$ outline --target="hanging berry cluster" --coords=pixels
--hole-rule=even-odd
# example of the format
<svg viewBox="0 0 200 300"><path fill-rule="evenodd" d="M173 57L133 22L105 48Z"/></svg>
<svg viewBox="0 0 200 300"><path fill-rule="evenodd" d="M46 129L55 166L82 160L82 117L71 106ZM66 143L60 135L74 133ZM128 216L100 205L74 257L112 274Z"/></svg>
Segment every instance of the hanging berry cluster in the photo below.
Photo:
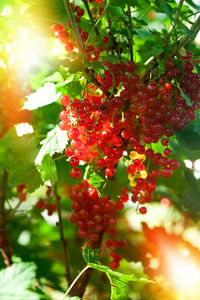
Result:
<svg viewBox="0 0 200 300"><path fill-rule="evenodd" d="M36 208L40 210L45 210L46 208L47 212L48 216L54 215L53 214L56 210L57 208L55 203L49 203L49 199L47 200L45 200L41 198L37 201L36 206ZM51 186L47 186L46 195L47 199L48 198L52 196L52 188Z"/></svg>
<svg viewBox="0 0 200 300"><path fill-rule="evenodd" d="M137 203L138 210L142 215L148 211L145 205L153 200L153 193L156 189L156 182L159 175L168 179L179 166L179 160L170 157L172 152L169 146L169 140L174 136L175 132L184 129L190 121L195 119L195 112L200 106L200 91L199 75L194 70L193 54L187 51L185 56L178 55L178 60L171 58L166 61L166 68L162 75L156 76L148 80L140 75L139 67L133 60L129 61L121 59L120 63L113 63L102 59L105 52L117 53L115 46L116 42L108 32L103 34L96 29L96 39L90 44L90 35L81 26L81 18L85 14L84 9L78 6L71 5L76 21L87 59L91 62L98 60L102 63L103 75L95 74L94 69L89 75L89 81L80 98L71 99L70 95L63 95L60 100L64 110L60 113L61 122L59 124L60 129L66 131L70 142L65 150L65 154L68 158L71 167L70 176L77 180L83 175L79 166L80 162L84 162L97 172L104 173L105 180L114 180L117 166L119 162L124 163L127 169L127 176L130 181L129 194L124 188L115 204L109 197L102 198L88 180L75 185L72 189L71 195L74 212L70 220L79 227L78 234L80 238L88 238L90 244L99 241L103 233L116 234L116 211L124 208L124 203L131 199L132 202ZM67 27L57 24L50 28L64 45L67 52L71 52L78 47L71 34L70 23ZM119 267L120 258L113 250L118 247L124 246L124 242L108 239L105 243L105 247L112 248L110 254L113 259L110 267L115 268ZM103 0L91 0L88 2L94 5L91 10L93 24L103 12ZM152 145L160 142L163 147L162 153L154 151ZM88 73L85 69L84 76Z"/></svg>
<svg viewBox="0 0 200 300"><path fill-rule="evenodd" d="M116 224L117 226L117 212L123 209L124 203L128 201L128 195L126 190L123 190L121 195L116 202L112 201L109 197L100 197L96 188L92 187L89 183L90 182L82 179L81 183L77 184L72 187L71 194L71 198L73 202L72 207L74 211L71 216L71 221L79 227L78 236L83 239L88 238L87 246L92 246L97 243L100 243L104 232L106 234L111 238L105 241L105 247L112 249L112 251L110 251L110 255L113 259L109 265L113 268L118 268L120 263L121 257L114 252L113 250L117 248L126 246L123 240L118 241L112 238L117 234Z"/></svg>

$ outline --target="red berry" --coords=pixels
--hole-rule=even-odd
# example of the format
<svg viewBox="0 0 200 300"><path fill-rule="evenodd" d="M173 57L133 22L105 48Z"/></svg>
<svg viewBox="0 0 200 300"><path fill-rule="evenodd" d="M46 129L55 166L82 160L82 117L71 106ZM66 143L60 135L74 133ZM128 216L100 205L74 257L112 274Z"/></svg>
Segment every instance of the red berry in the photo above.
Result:
<svg viewBox="0 0 200 300"><path fill-rule="evenodd" d="M79 179L81 177L82 173L80 169L78 168L73 168L70 172L70 176L75 179Z"/></svg>

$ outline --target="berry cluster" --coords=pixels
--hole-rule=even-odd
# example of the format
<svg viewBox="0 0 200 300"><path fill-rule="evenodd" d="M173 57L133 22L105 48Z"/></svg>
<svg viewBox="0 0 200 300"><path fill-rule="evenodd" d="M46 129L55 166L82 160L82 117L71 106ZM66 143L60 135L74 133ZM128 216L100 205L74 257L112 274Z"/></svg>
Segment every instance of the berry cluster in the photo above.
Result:
<svg viewBox="0 0 200 300"><path fill-rule="evenodd" d="M116 215L119 210L123 209L124 203L128 201L128 195L126 190L123 190L121 195L116 202L112 201L109 197L100 197L96 189L89 184L89 181L84 180L77 184L72 187L71 194L71 198L73 202L72 207L74 211L71 216L71 221L79 227L78 236L83 239L88 237L88 241L87 245L92 246L96 242L100 242L102 238L103 233L105 233L112 237L116 235L117 231L116 227L117 221ZM113 259L110 264L113 269L118 268L120 263L121 257L114 252L113 250L119 247L124 247L125 243L123 240L119 241L113 239L109 239L105 241L105 247L112 249L110 255Z"/></svg>
<svg viewBox="0 0 200 300"><path fill-rule="evenodd" d="M129 199L133 202L138 204L139 212L144 215L148 209L143 205L152 201L158 176L169 178L179 166L178 160L170 157L172 151L169 146L169 141L176 131L182 130L190 121L195 119L195 112L200 106L200 90L199 75L194 72L193 54L187 51L185 56L177 55L179 60L171 59L166 61L166 68L162 75L153 77L151 81L139 76L140 70L134 61L121 61L117 63L103 61L103 51L115 50L112 34L103 36L97 30L96 37L90 45L88 40L89 34L81 28L81 18L84 14L84 8L71 5L80 34L88 61L100 60L103 65L103 75L95 74L94 70L90 71L84 70L84 76L89 72L89 81L80 99L70 99L70 95L63 95L60 100L64 110L60 113L61 122L59 124L60 129L67 131L69 142L65 152L71 167L70 176L75 179L81 178L82 174L79 167L80 161L87 163L91 168L104 174L106 180L114 180L117 166L119 162L123 162L127 168L127 175L130 182L130 197L127 190L123 189L117 201L113 203L108 197L104 198L100 197L96 189L90 185L89 181L83 181L72 188L71 197L73 201L73 207L72 222L78 225L79 229L78 234L80 238L88 238L91 244L101 239L102 233L115 234L116 219L115 215L117 211L123 209L124 205ZM70 34L63 26L56 24L51 28L55 34L65 45L66 51L71 51L77 46ZM108 239L105 243L106 247L111 248L110 256L114 257L110 267L115 268L119 266L120 258L113 250L124 245L122 241ZM94 6L91 10L94 21L102 13L103 5L103 0L88 0ZM155 143L160 143L163 147L163 153L153 151ZM109 205L110 211L106 211Z"/></svg>
<svg viewBox="0 0 200 300"><path fill-rule="evenodd" d="M56 210L57 209L56 204L52 203L50 203L41 198L41 200L40 198L36 204L36 208L40 210L42 210L46 209L48 213L48 216L51 216ZM50 197L52 193L52 188L49 186L47 186L46 195L48 197Z"/></svg>
<svg viewBox="0 0 200 300"><path fill-rule="evenodd" d="M17 192L19 193L18 198L19 196L19 201L22 202L24 202L26 199L26 188L25 184L24 184L17 186Z"/></svg>

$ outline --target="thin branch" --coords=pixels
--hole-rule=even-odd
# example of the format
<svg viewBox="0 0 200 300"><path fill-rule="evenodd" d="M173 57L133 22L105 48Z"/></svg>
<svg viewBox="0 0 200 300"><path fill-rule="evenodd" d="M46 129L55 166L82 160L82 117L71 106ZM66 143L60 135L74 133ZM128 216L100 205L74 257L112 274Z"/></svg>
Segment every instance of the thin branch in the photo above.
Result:
<svg viewBox="0 0 200 300"><path fill-rule="evenodd" d="M88 264L78 275L74 280L71 285L70 285L68 289L64 295L63 300L65 299L65 298L71 290L78 280L87 269L89 269L89 268Z"/></svg>
<svg viewBox="0 0 200 300"><path fill-rule="evenodd" d="M0 194L0 242L1 240L0 250L2 254L4 261L5 264L8 268L12 263L11 257L12 255L12 251L7 235L5 217L5 208L6 194L8 179L8 173L4 168L2 176L2 184Z"/></svg>
<svg viewBox="0 0 200 300"><path fill-rule="evenodd" d="M2 181L2 187L0 193L0 219L3 219L4 217L4 207L6 199L6 193L7 185L8 177L8 173L4 168L3 172Z"/></svg>
<svg viewBox="0 0 200 300"><path fill-rule="evenodd" d="M15 214L20 206L21 206L22 202L19 201L9 214L5 217L5 223L7 223L11 218L12 220L12 218Z"/></svg>
<svg viewBox="0 0 200 300"><path fill-rule="evenodd" d="M92 23L95 24L95 21L92 15L91 11L89 7L88 2L87 0L82 0L85 6L89 17ZM98 28L95 27L95 31L97 35L98 37L99 35L99 33Z"/></svg>
<svg viewBox="0 0 200 300"><path fill-rule="evenodd" d="M187 43L190 39L193 40L194 40L200 29L200 16L199 16L195 23L193 25L190 29L190 33L185 34L185 35L179 42L177 46L172 52L170 56L171 57L175 55L183 46L187 44ZM193 33L191 36L191 32L193 32Z"/></svg>
<svg viewBox="0 0 200 300"><path fill-rule="evenodd" d="M81 277L80 280L77 281L76 284L74 284L72 289L70 290L69 295L72 296L77 296L81 298L83 297L85 291L92 274L93 269L89 268L88 268ZM99 239L95 242L92 242L91 247L93 249L100 249L102 240L103 238L103 232L99 235Z"/></svg>
<svg viewBox="0 0 200 300"><path fill-rule="evenodd" d="M73 12L72 11L71 6L69 0L63 0L65 7L70 23L73 33L75 37L76 43L77 41L77 46L79 50L79 52L83 57L83 62L85 62L85 56L86 58L84 46L81 39L78 29Z"/></svg>
<svg viewBox="0 0 200 300"><path fill-rule="evenodd" d="M130 46L129 44L130 56L132 62L133 60L133 48L132 35L132 31L133 27L131 13L131 8L132 7L128 6L128 14L129 24L130 36L129 40Z"/></svg>
<svg viewBox="0 0 200 300"><path fill-rule="evenodd" d="M94 27L92 29L86 42L86 46L85 44L86 48L87 46L92 35L92 34L102 18L106 12L107 9L109 5L109 3L108 1L101 15L98 19L94 25Z"/></svg>
<svg viewBox="0 0 200 300"><path fill-rule="evenodd" d="M62 247L64 259L65 269L65 275L69 285L70 285L71 282L71 278L69 266L69 262L67 250L67 242L64 237L63 228L62 218L61 214L60 203L60 198L57 191L57 185L55 185L53 190L54 194L54 198L55 198L57 210L59 222L58 221L58 225Z"/></svg>
<svg viewBox="0 0 200 300"><path fill-rule="evenodd" d="M184 0L180 0L179 3L178 7L175 14L174 21L173 21L168 33L164 41L164 46L165 48L172 34L177 21L178 21L179 17L182 7L182 6L184 2Z"/></svg>

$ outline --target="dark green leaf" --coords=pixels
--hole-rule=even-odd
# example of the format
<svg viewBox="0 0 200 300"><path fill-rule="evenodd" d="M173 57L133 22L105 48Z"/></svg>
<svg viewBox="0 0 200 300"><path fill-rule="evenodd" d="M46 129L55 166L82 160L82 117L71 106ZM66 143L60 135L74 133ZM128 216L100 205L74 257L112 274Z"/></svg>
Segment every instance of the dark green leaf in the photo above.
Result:
<svg viewBox="0 0 200 300"><path fill-rule="evenodd" d="M98 263L98 251L100 250L96 249L92 249L89 247L85 246L81 249L83 249L83 257L87 264L88 263L94 263L94 264Z"/></svg>
<svg viewBox="0 0 200 300"><path fill-rule="evenodd" d="M193 150L199 150L200 148L200 134L197 130L194 125L190 125L186 127L185 127L182 131L176 132L176 137L181 147L187 148Z"/></svg>
<svg viewBox="0 0 200 300"><path fill-rule="evenodd" d="M200 67L198 63L196 61L195 64L194 64L198 74L200 77Z"/></svg>
<svg viewBox="0 0 200 300"><path fill-rule="evenodd" d="M185 99L188 106L191 106L192 104L190 99L189 96L186 95L180 87L181 92L181 96Z"/></svg>
<svg viewBox="0 0 200 300"><path fill-rule="evenodd" d="M110 5L114 6L118 6L123 7L126 5L128 5L134 7L136 6L136 4L134 0L111 0L110 3Z"/></svg>
<svg viewBox="0 0 200 300"><path fill-rule="evenodd" d="M35 272L36 266L32 263L20 263L18 264L14 264L10 267L2 270L0 272L0 299L3 300L14 299L19 300L23 300L27 299L32 300L38 300L40 299L40 295L35 293L35 292L30 291L29 288L33 287L33 283L35 278Z"/></svg>
<svg viewBox="0 0 200 300"><path fill-rule="evenodd" d="M166 2L168 1L162 0L161 0L161 4L160 7L161 11L162 11L167 14L168 17L172 20L174 20L173 15L172 17L173 13L172 10L168 3Z"/></svg>
<svg viewBox="0 0 200 300"><path fill-rule="evenodd" d="M192 0L185 0L186 3L192 7L196 9L200 10L200 5L195 4Z"/></svg>

